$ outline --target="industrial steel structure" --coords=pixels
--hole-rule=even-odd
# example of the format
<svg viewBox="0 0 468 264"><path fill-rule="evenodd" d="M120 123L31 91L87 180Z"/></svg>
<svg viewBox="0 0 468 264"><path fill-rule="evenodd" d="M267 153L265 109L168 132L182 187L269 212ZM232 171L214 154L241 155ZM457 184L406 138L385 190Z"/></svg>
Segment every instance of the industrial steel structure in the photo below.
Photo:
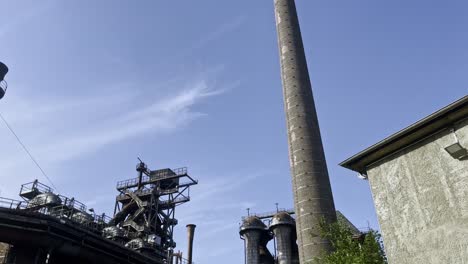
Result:
<svg viewBox="0 0 468 264"><path fill-rule="evenodd" d="M285 212L279 212L273 216L269 227L274 236L275 239L277 263L280 264L286 264L299 263L298 256L297 246L296 241L296 236L295 219L293 219L289 213Z"/></svg>
<svg viewBox="0 0 468 264"><path fill-rule="evenodd" d="M294 218L295 212L291 209L278 209L272 212L257 214L251 214L249 210L248 216L242 217L242 222L239 232L242 240L244 240L245 260L245 264L268 264L272 263L279 264L299 264L299 258L296 231L296 219ZM367 231L361 231L352 224L340 211L336 211L337 221L344 226L348 228L353 235L353 239L362 241ZM274 255L271 255L267 247L268 241L273 241Z"/></svg>
<svg viewBox="0 0 468 264"><path fill-rule="evenodd" d="M174 226L178 223L175 217L175 207L190 200L189 191L190 187L198 182L189 176L186 168L176 169L149 170L141 160L137 166L138 178L117 182L118 194L116 200L115 213L113 218L95 212L76 200L57 193L51 188L36 180L21 186L20 195L24 201L0 198L0 242L8 243L10 247L4 261L6 263L107 263L111 264L124 263L148 263L172 264L174 260L178 263L188 263L182 257L181 253L174 255L175 244L173 237Z"/></svg>
<svg viewBox="0 0 468 264"><path fill-rule="evenodd" d="M301 263L307 263L329 249L329 243L325 240L321 239L318 233L318 221L323 218L331 222L336 220L335 209L320 132L312 91L296 8L294 0L274 0L277 31L283 90L285 112L286 114L290 164L294 196L299 254Z"/></svg>
<svg viewBox="0 0 468 264"><path fill-rule="evenodd" d="M176 206L190 201L189 191L191 186L197 184L197 181L190 177L187 173L187 168L182 168L173 170L169 169L164 169L152 171L147 168L146 164L140 161L136 169L138 173L138 178L117 182L117 190L120 192L116 199L114 217L109 224L120 228L131 239L125 246L143 252L150 250L157 254L163 259L167 255L167 251L171 248L175 248L176 244L173 239L173 233L174 227L178 224L178 220L174 217Z"/></svg>
<svg viewBox="0 0 468 264"><path fill-rule="evenodd" d="M240 227L240 237L244 240L245 254L245 264L271 264L275 263L286 264L294 264L299 263L297 246L296 242L295 219L290 216L295 212L292 210L286 210L282 209L275 212L260 214L253 214L242 218L242 223ZM274 256L269 252L267 245L271 239L274 243Z"/></svg>

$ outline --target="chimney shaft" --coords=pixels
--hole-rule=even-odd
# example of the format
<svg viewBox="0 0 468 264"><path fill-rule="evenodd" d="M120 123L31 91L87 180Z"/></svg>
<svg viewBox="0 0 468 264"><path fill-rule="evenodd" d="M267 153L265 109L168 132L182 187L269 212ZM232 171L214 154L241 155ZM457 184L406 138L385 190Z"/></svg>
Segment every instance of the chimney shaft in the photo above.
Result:
<svg viewBox="0 0 468 264"><path fill-rule="evenodd" d="M285 112L286 113L290 163L296 216L296 222L300 263L307 263L330 249L328 241L324 241L319 237L318 224L322 217L328 221L336 221L336 215L320 132L305 55L296 8L294 0L274 0L275 8L276 25L277 29Z"/></svg>
<svg viewBox="0 0 468 264"><path fill-rule="evenodd" d="M196 227L197 226L193 224L189 224L186 226L187 228L188 242L187 261L188 264L192 264L192 252L193 248L194 232Z"/></svg>

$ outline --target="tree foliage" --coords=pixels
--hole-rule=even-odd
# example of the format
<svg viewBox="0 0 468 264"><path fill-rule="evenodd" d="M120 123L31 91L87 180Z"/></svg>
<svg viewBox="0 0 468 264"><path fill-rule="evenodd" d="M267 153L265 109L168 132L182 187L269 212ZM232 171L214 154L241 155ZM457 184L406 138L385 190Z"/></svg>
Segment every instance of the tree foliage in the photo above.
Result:
<svg viewBox="0 0 468 264"><path fill-rule="evenodd" d="M381 236L376 230L371 230L360 236L353 234L350 228L343 223L339 221L330 224L323 221L320 224L321 236L330 241L333 251L316 262L319 264L386 264L387 262L382 243Z"/></svg>

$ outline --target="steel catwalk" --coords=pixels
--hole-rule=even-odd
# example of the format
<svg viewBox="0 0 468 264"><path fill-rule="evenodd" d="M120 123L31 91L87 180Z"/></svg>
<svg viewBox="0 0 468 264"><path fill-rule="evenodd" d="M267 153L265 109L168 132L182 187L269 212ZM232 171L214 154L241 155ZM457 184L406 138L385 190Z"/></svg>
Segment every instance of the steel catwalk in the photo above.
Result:
<svg viewBox="0 0 468 264"><path fill-rule="evenodd" d="M328 221L336 221L335 209L320 132L302 39L296 8L294 0L274 0L275 8L275 13L281 69L285 112L287 121L287 128L290 164L292 178L296 217L296 222L300 263L307 263L330 249L329 243L319 237L318 224L322 217Z"/></svg>

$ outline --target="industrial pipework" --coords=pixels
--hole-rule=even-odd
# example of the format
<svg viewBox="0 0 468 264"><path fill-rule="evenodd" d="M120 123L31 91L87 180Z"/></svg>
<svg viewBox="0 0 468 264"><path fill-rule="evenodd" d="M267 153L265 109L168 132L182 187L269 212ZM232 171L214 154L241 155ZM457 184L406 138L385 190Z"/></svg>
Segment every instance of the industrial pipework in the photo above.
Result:
<svg viewBox="0 0 468 264"><path fill-rule="evenodd" d="M193 246L194 234L196 226L197 225L192 224L188 224L187 226L188 244L187 256L188 264L192 264L192 258Z"/></svg>
<svg viewBox="0 0 468 264"><path fill-rule="evenodd" d="M296 8L295 0L274 0L278 41L285 112L287 121L287 129L289 148L289 155L295 207L298 244L300 263L307 263L313 260L321 254L330 250L329 242L320 237L318 227L319 221L323 218L330 222L336 221L336 216L333 198L327 168L312 91Z"/></svg>
<svg viewBox="0 0 468 264"><path fill-rule="evenodd" d="M149 170L141 160L137 167L138 177L118 182L116 187L120 194L116 197L114 218L110 218L103 214L98 216L92 208L87 209L85 205L72 198L58 194L50 187L36 180L21 186L20 195L24 201L18 201L0 197L0 241L14 245L8 254L8 260L14 259L17 255L25 256L28 260L7 263L31 263L35 259L46 259L44 252L53 252L51 258L58 261L46 263L64 263L61 258L70 258L78 256L83 259L76 258L72 263L90 263L95 260L100 263L117 263L116 259L125 259L119 263L146 263L150 261L157 264L170 263L174 256L173 251L176 246L173 236L174 227L178 224L175 214L175 207L190 201L189 188L199 182L189 176L186 168L172 169ZM17 228L17 226L30 225L21 221L29 221L38 222L36 218L41 219L40 225L48 225L47 221L51 221L55 224L44 234L25 248L23 238L27 240L22 232L27 229ZM189 263L192 263L193 236L195 225L189 225ZM8 219L17 219L16 226L4 223L5 216ZM53 232L60 232L60 237L55 236ZM179 258L182 264L186 263L183 259ZM86 245L86 241L94 242ZM69 248L61 245L66 243ZM69 242L62 244L62 240ZM88 251L94 247L95 251ZM26 255L29 251L33 255ZM35 230L42 232L41 228ZM49 243L44 241L55 241Z"/></svg>

